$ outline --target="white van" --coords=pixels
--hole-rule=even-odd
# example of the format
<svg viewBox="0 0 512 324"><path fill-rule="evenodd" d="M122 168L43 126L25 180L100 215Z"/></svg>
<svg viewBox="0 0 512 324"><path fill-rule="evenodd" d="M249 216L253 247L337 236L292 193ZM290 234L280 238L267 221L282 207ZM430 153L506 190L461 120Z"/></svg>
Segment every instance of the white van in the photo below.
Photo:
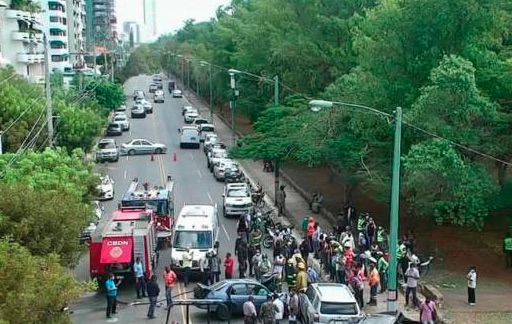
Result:
<svg viewBox="0 0 512 324"><path fill-rule="evenodd" d="M200 141L203 142L205 141L207 135L215 133L215 128L213 124L199 124L198 127L200 134Z"/></svg>
<svg viewBox="0 0 512 324"><path fill-rule="evenodd" d="M181 137L180 138L180 148L189 147L193 147L199 149L200 147L200 134L198 128L194 126L183 126L180 130Z"/></svg>
<svg viewBox="0 0 512 324"><path fill-rule="evenodd" d="M179 214L174 225L173 232L173 242L171 250L171 268L179 273L183 268L183 255L188 247L193 253L192 271L199 271L199 260L205 256L207 252L215 248L219 233L219 222L218 218L217 205L184 205Z"/></svg>

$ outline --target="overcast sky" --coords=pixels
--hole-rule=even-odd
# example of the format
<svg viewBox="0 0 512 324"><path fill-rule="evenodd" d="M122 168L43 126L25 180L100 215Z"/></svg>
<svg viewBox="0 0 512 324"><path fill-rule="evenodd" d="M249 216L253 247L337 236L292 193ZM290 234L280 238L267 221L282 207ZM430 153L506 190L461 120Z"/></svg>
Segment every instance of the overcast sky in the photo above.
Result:
<svg viewBox="0 0 512 324"><path fill-rule="evenodd" d="M231 0L156 0L156 12L157 30L158 34L163 34L175 31L183 27L185 21L189 19L193 19L197 21L206 21L215 16L216 9L220 6L229 4ZM135 21L141 24L143 21L143 13L142 6L143 0L116 0L116 10L118 14L118 24L120 31L122 28L122 22L127 21Z"/></svg>

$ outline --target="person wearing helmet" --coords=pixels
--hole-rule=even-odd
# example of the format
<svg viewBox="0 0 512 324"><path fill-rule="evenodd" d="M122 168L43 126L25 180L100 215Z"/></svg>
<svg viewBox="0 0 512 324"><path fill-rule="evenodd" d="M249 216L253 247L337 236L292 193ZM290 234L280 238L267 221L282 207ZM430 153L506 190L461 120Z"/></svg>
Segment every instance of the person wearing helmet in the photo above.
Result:
<svg viewBox="0 0 512 324"><path fill-rule="evenodd" d="M307 278L306 267L305 263L301 262L299 262L297 266L298 271L297 274L295 288L299 291L306 291L308 282Z"/></svg>
<svg viewBox="0 0 512 324"><path fill-rule="evenodd" d="M288 285L288 287L294 287L296 282L296 268L292 258L291 258L289 259L288 259L286 264L285 267L286 281Z"/></svg>
<svg viewBox="0 0 512 324"><path fill-rule="evenodd" d="M254 247L259 246L261 245L263 237L263 233L261 229L257 227L250 232L249 239L250 245Z"/></svg>

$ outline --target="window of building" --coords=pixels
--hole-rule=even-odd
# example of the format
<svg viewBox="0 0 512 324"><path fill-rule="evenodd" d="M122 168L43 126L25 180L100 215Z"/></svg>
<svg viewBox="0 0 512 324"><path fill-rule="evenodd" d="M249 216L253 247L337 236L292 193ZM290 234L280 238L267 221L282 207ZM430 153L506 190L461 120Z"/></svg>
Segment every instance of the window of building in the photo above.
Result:
<svg viewBox="0 0 512 324"><path fill-rule="evenodd" d="M52 55L51 58L52 62L64 62L65 60L66 59L62 56L58 55Z"/></svg>
<svg viewBox="0 0 512 324"><path fill-rule="evenodd" d="M52 16L50 16L50 22L60 22L60 17Z"/></svg>

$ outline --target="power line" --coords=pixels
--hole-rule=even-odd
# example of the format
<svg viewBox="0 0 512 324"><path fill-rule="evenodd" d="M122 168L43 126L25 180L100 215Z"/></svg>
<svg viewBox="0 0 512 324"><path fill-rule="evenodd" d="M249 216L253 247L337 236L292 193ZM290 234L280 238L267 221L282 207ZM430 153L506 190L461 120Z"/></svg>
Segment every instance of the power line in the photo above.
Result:
<svg viewBox="0 0 512 324"><path fill-rule="evenodd" d="M27 108L12 122L3 130L4 133L8 132L24 115L33 108L35 103L44 97L45 96L41 94L40 96L34 99L33 99L28 108Z"/></svg>

